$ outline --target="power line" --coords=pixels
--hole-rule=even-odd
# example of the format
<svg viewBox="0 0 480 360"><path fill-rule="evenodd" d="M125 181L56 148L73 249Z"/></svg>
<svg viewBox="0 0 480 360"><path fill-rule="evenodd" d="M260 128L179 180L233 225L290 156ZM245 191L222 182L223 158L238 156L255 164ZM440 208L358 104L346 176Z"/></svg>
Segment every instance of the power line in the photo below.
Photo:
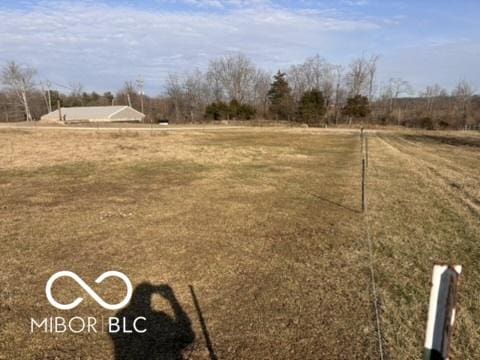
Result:
<svg viewBox="0 0 480 360"><path fill-rule="evenodd" d="M75 89L69 86L60 84L56 82L50 81L51 84L60 87L70 90L74 90Z"/></svg>

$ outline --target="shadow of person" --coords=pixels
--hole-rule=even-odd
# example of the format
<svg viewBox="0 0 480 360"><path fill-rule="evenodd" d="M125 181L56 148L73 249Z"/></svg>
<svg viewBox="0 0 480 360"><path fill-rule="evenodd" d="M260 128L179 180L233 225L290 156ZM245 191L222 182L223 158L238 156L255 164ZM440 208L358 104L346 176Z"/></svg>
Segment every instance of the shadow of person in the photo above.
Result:
<svg viewBox="0 0 480 360"><path fill-rule="evenodd" d="M195 334L192 328L190 319L177 300L171 287L167 285L156 286L149 283L142 283L135 288L129 305L117 313L116 317L120 319L121 329L117 332L110 331L110 335L114 344L115 360L172 360L183 359L182 353L195 339ZM151 299L154 294L158 294L168 301L173 311L173 317L162 311L156 311L152 309ZM140 332L133 331L135 324ZM135 321L140 317L146 318Z"/></svg>

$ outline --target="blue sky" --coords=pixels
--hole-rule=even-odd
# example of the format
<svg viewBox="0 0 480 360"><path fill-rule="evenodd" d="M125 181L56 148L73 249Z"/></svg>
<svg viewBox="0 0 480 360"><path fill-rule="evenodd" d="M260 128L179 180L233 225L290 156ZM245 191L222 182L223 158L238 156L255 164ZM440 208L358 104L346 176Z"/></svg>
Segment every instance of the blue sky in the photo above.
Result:
<svg viewBox="0 0 480 360"><path fill-rule="evenodd" d="M333 63L346 64L354 57L373 53L381 55L379 66L379 83L386 82L389 77L401 77L411 82L417 91L434 82L450 89L461 79L467 79L480 91L480 1L407 1L353 0L328 1L240 0L155 0L127 1L123 0L85 1L17 1L3 0L0 4L0 62L11 60L36 66L39 80L49 80L62 84L81 83L86 90L116 90L127 80L133 80L141 75L145 78L147 93L154 95L162 91L165 78L169 72L183 73L195 67L206 68L209 59L231 52L241 51L249 56L259 65L273 72L301 62L307 57L318 54Z"/></svg>

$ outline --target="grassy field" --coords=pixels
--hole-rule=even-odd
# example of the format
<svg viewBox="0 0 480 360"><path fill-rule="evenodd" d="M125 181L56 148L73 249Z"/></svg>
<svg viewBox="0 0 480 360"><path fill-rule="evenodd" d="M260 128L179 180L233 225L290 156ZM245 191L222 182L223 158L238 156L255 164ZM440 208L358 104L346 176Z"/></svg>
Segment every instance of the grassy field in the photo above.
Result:
<svg viewBox="0 0 480 360"><path fill-rule="evenodd" d="M382 341L388 359L419 359L422 353L432 264L436 261L461 263L464 267L451 359L480 359L480 265L480 170L480 137L445 133L376 132L369 135L368 216L360 212L360 139L358 131L325 131L305 129L265 129L195 130L174 132L94 131L0 129L0 359L111 359L148 358L141 353L148 350L153 359L175 359L181 355L191 359L211 359L189 284L193 287L215 354L220 359L373 359L379 357L370 277L367 226L373 242L374 263L380 300ZM123 271L136 288L131 304L118 315L149 314L149 337L137 338L133 344L105 333L60 334L30 333L30 319L51 316L112 316L87 295L80 306L67 312L54 309L45 298L45 282L59 270L72 270L90 284L102 273L109 270ZM66 303L81 295L81 289L70 280L61 279L53 289L57 299ZM124 294L122 284L113 279L92 287L106 300L113 302ZM174 295L165 296L166 288L150 286L169 285ZM181 338L181 347L172 343Z"/></svg>

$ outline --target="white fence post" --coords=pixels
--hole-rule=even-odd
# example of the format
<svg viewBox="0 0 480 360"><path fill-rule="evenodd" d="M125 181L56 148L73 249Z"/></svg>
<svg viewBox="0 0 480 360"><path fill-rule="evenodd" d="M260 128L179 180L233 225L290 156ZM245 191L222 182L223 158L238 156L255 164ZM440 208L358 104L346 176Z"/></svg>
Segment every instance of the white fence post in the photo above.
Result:
<svg viewBox="0 0 480 360"><path fill-rule="evenodd" d="M455 310L458 280L462 270L462 266L458 265L451 266L447 265L434 265L427 326L426 331L424 355L424 360L447 360L455 317Z"/></svg>

